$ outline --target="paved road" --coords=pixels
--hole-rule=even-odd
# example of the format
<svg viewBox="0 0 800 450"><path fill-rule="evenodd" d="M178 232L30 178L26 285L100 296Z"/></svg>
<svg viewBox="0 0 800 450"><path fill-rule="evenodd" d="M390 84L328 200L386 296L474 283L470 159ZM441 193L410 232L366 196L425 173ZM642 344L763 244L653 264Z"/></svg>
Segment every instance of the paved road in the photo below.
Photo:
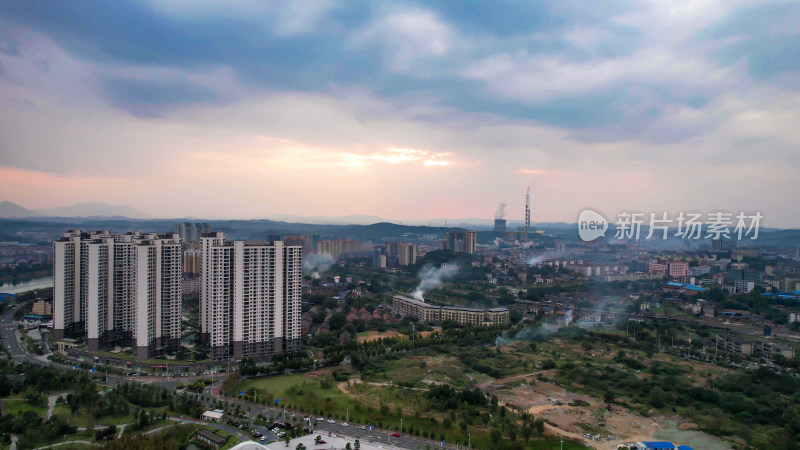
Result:
<svg viewBox="0 0 800 450"><path fill-rule="evenodd" d="M390 444L395 447L411 449L424 448L427 443L433 448L438 446L440 442L408 437L404 435L397 437L391 436L392 430L369 430L369 424L362 424L350 423L348 427L342 426L340 421L329 423L319 420L314 432L326 436L332 434L350 437L385 445ZM2 317L0 332L2 339L2 344L11 352L12 358L16 363L28 362L40 365L52 365L66 368L65 366L48 361L35 358L24 351L18 340L17 326L13 322L13 315L16 307L8 310ZM283 410L272 408L242 400L219 396L219 388L222 382L215 379L215 383L209 386L203 391L202 396L212 398L212 402L205 402L209 408L213 407L215 399L219 399L242 405L244 411L249 405L251 418L259 414L268 415L274 419L283 414ZM106 385L115 386L124 381L146 382L172 389L181 381L185 383L198 379L208 378L208 375L156 380L151 377L130 377L115 375L107 375ZM251 440L250 436L236 428L220 424L214 424L216 428L224 429L245 440ZM263 427L252 425L251 419L251 427L255 426L263 434L269 436L269 439L276 438L270 431L268 434L261 431L269 431ZM291 422L292 413L287 411L287 421ZM200 421L187 420L187 422L196 423ZM360 429L362 425L367 429Z"/></svg>
<svg viewBox="0 0 800 450"><path fill-rule="evenodd" d="M102 445L88 441L80 440L73 440L71 441L63 442L46 446L40 447L37 448L40 449L53 448L55 447L67 445L80 444L85 444L91 446L102 447Z"/></svg>
<svg viewBox="0 0 800 450"><path fill-rule="evenodd" d="M0 318L0 336L2 336L2 344L11 354L13 360L18 363L26 362L31 362L35 364L44 365L46 364L25 352L19 342L18 336L17 325L13 323L13 316L17 307L13 307L8 310Z"/></svg>
<svg viewBox="0 0 800 450"><path fill-rule="evenodd" d="M390 435L396 431L389 430L369 429L371 424L362 424L351 422L345 427L340 420L336 420L332 423L327 423L330 418L312 417L311 422L317 419L317 425L313 432L324 436L335 435L345 436L385 445L389 444L395 447L411 449L424 448L427 443L433 448L439 447L439 441L421 439L404 435L397 437ZM274 420L291 423L295 413L286 410L285 420L277 420L283 418L284 411L280 409L267 407L263 405L242 400L224 397L219 394L220 383L215 383L214 385L207 387L203 394L204 395L242 405L242 409L246 411L248 407L252 408L249 413L251 417L261 414L269 416ZM298 413L300 421L304 417Z"/></svg>

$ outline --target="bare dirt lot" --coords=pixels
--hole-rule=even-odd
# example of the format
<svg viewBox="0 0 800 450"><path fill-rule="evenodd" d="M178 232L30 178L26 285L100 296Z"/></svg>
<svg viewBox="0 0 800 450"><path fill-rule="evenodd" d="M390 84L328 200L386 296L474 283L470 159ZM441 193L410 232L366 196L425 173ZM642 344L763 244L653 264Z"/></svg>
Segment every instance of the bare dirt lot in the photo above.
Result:
<svg viewBox="0 0 800 450"><path fill-rule="evenodd" d="M392 330L383 332L373 331L367 331L365 336L358 335L357 340L359 342L368 342L383 338L399 336L405 336L399 332Z"/></svg>
<svg viewBox="0 0 800 450"><path fill-rule="evenodd" d="M537 374L548 375L552 371L540 371L498 380L486 380L479 383L479 387L490 393L497 395L499 401L507 406L527 411L535 416L546 420L546 430L552 434L580 440L597 449L616 449L619 444L653 439L653 434L659 427L658 420L637 415L619 407L614 407L609 411L604 403L590 396L568 392L558 385L534 379ZM585 435L596 437L597 439L587 438Z"/></svg>

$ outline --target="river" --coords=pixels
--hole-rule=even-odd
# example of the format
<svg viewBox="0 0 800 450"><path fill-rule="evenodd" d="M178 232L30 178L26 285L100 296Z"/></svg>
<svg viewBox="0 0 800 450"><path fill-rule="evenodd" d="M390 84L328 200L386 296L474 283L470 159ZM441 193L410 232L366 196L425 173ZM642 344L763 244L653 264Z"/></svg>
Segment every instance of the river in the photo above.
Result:
<svg viewBox="0 0 800 450"><path fill-rule="evenodd" d="M53 276L47 276L45 277L40 277L18 282L16 284L9 282L0 284L0 293L18 294L24 292L36 289L40 289L44 288L53 287Z"/></svg>

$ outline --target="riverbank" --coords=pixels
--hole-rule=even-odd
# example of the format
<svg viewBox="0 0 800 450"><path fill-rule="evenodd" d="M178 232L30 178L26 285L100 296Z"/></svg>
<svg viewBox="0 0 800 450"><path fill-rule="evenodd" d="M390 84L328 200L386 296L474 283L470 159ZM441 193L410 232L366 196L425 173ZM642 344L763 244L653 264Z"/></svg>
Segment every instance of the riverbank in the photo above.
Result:
<svg viewBox="0 0 800 450"><path fill-rule="evenodd" d="M42 276L16 282L6 282L0 283L0 293L17 294L38 289L53 288L53 278L51 274L50 276Z"/></svg>

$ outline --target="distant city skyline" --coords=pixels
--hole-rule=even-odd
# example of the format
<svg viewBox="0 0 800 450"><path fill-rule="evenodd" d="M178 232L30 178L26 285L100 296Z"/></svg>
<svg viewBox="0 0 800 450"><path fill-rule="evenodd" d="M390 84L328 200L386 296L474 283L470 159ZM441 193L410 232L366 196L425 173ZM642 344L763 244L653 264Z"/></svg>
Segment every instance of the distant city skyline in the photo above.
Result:
<svg viewBox="0 0 800 450"><path fill-rule="evenodd" d="M96 4L11 1L0 3L0 198L31 209L51 209L88 201L123 205L160 218L248 219L284 215L340 217L355 214L409 221L468 217L492 219L498 203L505 200L508 220L523 219L525 189L531 185L531 222L573 222L586 207L612 215L619 211L761 211L764 227L800 228L795 195L800 158L800 76L800 7L797 3L726 0L659 2L476 3L462 9L460 3L260 2L157 2Z"/></svg>

